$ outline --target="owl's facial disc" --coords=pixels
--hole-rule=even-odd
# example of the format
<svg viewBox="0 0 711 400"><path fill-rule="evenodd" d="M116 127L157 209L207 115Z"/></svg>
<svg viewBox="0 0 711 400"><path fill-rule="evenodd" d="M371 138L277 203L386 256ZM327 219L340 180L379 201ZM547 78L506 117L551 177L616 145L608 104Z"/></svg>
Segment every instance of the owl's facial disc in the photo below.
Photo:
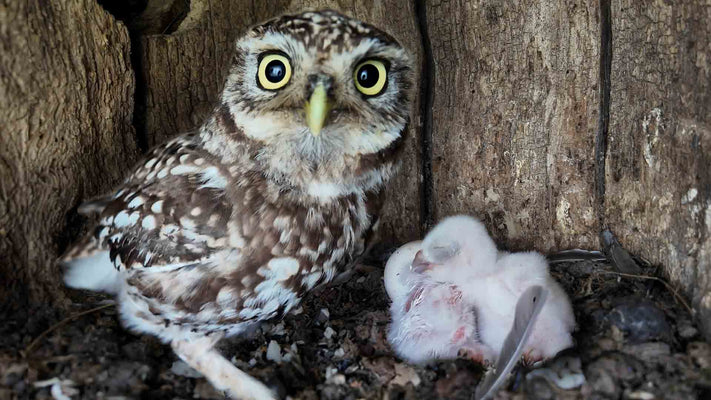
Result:
<svg viewBox="0 0 711 400"><path fill-rule="evenodd" d="M335 193L332 197L380 185L394 173L409 114L413 67L406 51L393 38L374 27L331 11L321 11L279 17L255 27L236 43L237 52L221 98L241 136L247 138L261 165L276 180L288 182L290 186L307 188L315 182L319 193Z"/></svg>

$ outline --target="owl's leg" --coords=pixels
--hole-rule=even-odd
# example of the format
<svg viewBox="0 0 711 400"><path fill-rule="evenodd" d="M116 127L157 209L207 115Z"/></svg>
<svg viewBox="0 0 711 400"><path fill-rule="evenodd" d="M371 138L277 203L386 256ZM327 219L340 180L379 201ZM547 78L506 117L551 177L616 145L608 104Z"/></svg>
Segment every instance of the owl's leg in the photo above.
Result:
<svg viewBox="0 0 711 400"><path fill-rule="evenodd" d="M219 338L204 336L181 340L172 340L171 346L177 355L190 366L205 376L216 389L226 391L234 398L250 400L267 400L276 399L275 394L259 381L237 368L220 354L214 347Z"/></svg>

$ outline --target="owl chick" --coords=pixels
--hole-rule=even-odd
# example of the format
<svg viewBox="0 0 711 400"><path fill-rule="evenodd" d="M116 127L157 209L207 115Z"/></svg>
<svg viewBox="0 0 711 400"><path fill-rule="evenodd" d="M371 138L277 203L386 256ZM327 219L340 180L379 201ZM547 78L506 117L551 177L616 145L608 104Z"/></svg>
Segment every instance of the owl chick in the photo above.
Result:
<svg viewBox="0 0 711 400"><path fill-rule="evenodd" d="M420 254L422 242L418 241L401 246L389 259L384 270L384 281L386 290L392 301L391 308L392 321L388 335L388 339L396 353L405 360L414 363L423 363L434 360L453 359L463 352L473 359L480 362L494 358L493 350L481 343L478 337L476 310L462 300L461 290L456 285L442 285L423 274L414 270L413 265L416 254Z"/></svg>
<svg viewBox="0 0 711 400"><path fill-rule="evenodd" d="M451 273L468 278L482 277L495 272L498 253L496 246L482 223L463 214L446 218L436 225L424 238L421 251L416 255L413 265L417 272L427 272L430 277L436 281L445 282L458 280ZM444 264L446 268L433 268Z"/></svg>
<svg viewBox="0 0 711 400"><path fill-rule="evenodd" d="M533 285L539 285L548 290L546 301L536 321L523 353L525 363L530 364L553 357L562 350L573 346L572 332L576 327L573 310L568 296L560 286L550 275L548 271L548 263L545 257L536 251L504 254L497 262L500 276L497 280L499 282L500 292L509 293L504 302L514 304L510 312L504 312L505 308L501 307L499 302L482 296L483 299L488 300L488 307L491 311L492 318L496 318L502 321L510 321L508 327L504 327L500 324L490 324L481 330L483 340L498 349L502 345L515 316L515 304L521 294L529 287ZM475 293L484 283L472 285L471 293Z"/></svg>
<svg viewBox="0 0 711 400"><path fill-rule="evenodd" d="M387 293L393 302L403 302L407 297L412 287L408 286L413 277L412 268L412 264L416 254L421 250L422 241L413 241L400 247L389 257L384 270L384 285Z"/></svg>
<svg viewBox="0 0 711 400"><path fill-rule="evenodd" d="M265 399L275 397L264 385L236 368L213 348L217 341L226 336L238 335L260 321L280 317L295 307L309 290L343 272L364 249L376 229L385 185L396 171L409 114L412 67L407 53L392 37L374 27L330 10L278 17L252 28L236 44L237 51L218 106L197 133L182 135L152 150L114 194L83 204L80 213L99 213L100 223L60 259L66 268L65 281L69 287L109 292L116 295L123 324L134 332L154 334L170 345L185 362L204 374L215 387L241 398Z"/></svg>
<svg viewBox="0 0 711 400"><path fill-rule="evenodd" d="M539 285L549 292L546 302L537 318L524 351L524 360L530 363L551 357L573 344L571 333L575 326L574 315L567 295L549 274L547 261L544 256L536 252L515 253L497 252L495 245L481 222L468 216L455 216L444 219L423 240L423 247L415 262L426 275L443 285L455 284L460 288L465 302L477 310L477 324L481 341L498 355L513 324L517 301L530 286Z"/></svg>

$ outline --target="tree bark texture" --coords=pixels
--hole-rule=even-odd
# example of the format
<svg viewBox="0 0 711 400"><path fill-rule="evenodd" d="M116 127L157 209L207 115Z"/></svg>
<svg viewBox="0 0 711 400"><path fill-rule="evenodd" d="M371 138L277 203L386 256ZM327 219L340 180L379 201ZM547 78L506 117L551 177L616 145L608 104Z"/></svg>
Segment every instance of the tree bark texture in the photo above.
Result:
<svg viewBox="0 0 711 400"><path fill-rule="evenodd" d="M541 0L527 0L522 2L495 2L483 1L451 2L427 1L427 21L435 68L432 149L434 220L456 213L473 213L484 220L498 242L512 249L536 248L543 251L573 247L598 248L598 220L595 207L594 148L599 102L598 83L599 35L598 6L596 1L553 2Z"/></svg>
<svg viewBox="0 0 711 400"><path fill-rule="evenodd" d="M68 233L80 226L72 209L82 200L108 189L120 179L136 157L135 138L131 123L133 107L134 80L129 61L129 37L127 31L93 0L41 1L1 0L0 5L0 152L0 300L0 308L23 304L29 299L39 303L55 299L62 294L60 275L55 259L73 235Z"/></svg>
<svg viewBox="0 0 711 400"><path fill-rule="evenodd" d="M169 35L147 35L142 38L143 56L143 76L146 86L145 130L149 145L155 145L174 135L198 128L215 106L227 74L234 51L234 42L249 26L285 13L316 9L331 8L360 19L386 30L411 51L418 75L421 57L421 41L413 3L398 0L386 1L274 1L252 2L221 0L192 0L190 6L190 12L175 32ZM420 203L419 184L420 178L419 129L419 88L415 87L412 93L414 101L402 171L389 187L380 227L381 239L391 243L418 238L420 231Z"/></svg>
<svg viewBox="0 0 711 400"><path fill-rule="evenodd" d="M617 236L624 247L654 264L663 266L665 274L691 298L707 336L711 338L711 132L711 3L702 0L669 3L663 1L645 2L629 1L612 1L613 46L609 142L606 166L605 216L610 228Z"/></svg>

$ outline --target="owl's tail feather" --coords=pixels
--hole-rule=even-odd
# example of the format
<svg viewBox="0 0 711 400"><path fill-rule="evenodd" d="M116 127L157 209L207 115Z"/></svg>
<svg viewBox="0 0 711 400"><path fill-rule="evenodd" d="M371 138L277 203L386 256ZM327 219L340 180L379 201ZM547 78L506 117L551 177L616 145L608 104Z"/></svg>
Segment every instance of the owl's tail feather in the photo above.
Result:
<svg viewBox="0 0 711 400"><path fill-rule="evenodd" d="M217 338L205 337L200 338L181 340L172 340L171 345L176 354L191 367L203 374L216 389L226 391L234 398L249 400L276 400L275 394L264 385L256 379L237 368L213 348Z"/></svg>
<svg viewBox="0 0 711 400"><path fill-rule="evenodd" d="M71 288L105 292L112 294L117 294L121 287L123 280L120 272L111 261L108 250L102 250L93 252L83 257L64 258L60 260L64 267L64 280L66 285Z"/></svg>

